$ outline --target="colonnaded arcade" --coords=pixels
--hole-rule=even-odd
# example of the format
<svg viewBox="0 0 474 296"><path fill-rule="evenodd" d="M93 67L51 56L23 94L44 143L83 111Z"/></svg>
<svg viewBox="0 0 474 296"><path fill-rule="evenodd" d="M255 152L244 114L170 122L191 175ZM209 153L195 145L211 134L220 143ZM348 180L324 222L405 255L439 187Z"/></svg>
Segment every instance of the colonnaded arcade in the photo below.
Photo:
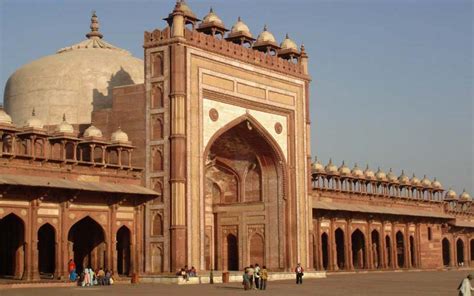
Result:
<svg viewBox="0 0 474 296"><path fill-rule="evenodd" d="M67 276L67 260L74 259L80 272L86 266L111 268L124 277L136 272L143 277L171 273L186 265L196 267L199 272L213 270L237 270L256 262L266 265L271 271L289 271L299 262L308 270L417 269L469 266L474 258L473 215L470 195L464 191L459 197L453 190L445 191L439 181L388 173L334 165L331 160L326 166L310 159L310 135L308 56L303 45L299 46L287 35L279 45L266 25L256 39L240 17L229 31L213 9L200 21L185 2L179 0L166 19L167 27L144 33L144 61L105 41L95 12L85 40L27 64L12 74L5 87L4 108L0 112L1 155L0 177L0 276L27 280Z"/></svg>

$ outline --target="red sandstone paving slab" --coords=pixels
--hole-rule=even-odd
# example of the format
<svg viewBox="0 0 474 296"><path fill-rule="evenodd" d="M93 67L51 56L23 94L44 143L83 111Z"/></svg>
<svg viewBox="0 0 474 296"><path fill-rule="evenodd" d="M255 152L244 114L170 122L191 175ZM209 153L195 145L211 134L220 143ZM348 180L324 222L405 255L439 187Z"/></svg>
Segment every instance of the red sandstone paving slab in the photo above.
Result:
<svg viewBox="0 0 474 296"><path fill-rule="evenodd" d="M91 296L103 296L141 295L145 296L152 295L189 295L193 296L204 295L296 295L303 295L340 296L349 295L353 296L406 295L426 296L430 295L457 295L456 289L460 281L470 272L464 269L463 271L413 272L391 272L347 274L331 274L325 279L319 279L305 280L303 285L297 285L292 281L285 281L269 282L267 291L244 291L239 283L208 285L165 285L151 284L129 285L119 285L103 287L92 287L88 288L74 287L63 288L19 289L0 290L0 296L37 296L41 295L54 296L80 296L84 295Z"/></svg>

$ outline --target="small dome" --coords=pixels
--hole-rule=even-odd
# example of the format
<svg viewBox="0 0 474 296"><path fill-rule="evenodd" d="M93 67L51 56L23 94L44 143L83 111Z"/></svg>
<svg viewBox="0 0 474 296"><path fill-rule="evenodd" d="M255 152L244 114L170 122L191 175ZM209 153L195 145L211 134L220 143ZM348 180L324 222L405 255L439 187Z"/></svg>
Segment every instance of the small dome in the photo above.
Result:
<svg viewBox="0 0 474 296"><path fill-rule="evenodd" d="M111 137L111 141L114 143L126 143L129 141L128 136L125 132L122 131L120 127L119 126L118 130L113 133L112 133Z"/></svg>
<svg viewBox="0 0 474 296"><path fill-rule="evenodd" d="M224 24L222 20L215 14L212 8L211 8L209 13L205 16L202 22L203 23L213 23L218 24L222 26L224 26Z"/></svg>
<svg viewBox="0 0 474 296"><path fill-rule="evenodd" d="M265 25L263 30L260 34L257 39L257 42L260 43L267 42L276 43L276 40L273 34L267 30L267 26Z"/></svg>
<svg viewBox="0 0 474 296"><path fill-rule="evenodd" d="M352 175L357 178L361 178L364 177L364 172L358 167L357 163L355 163L354 168L352 170Z"/></svg>
<svg viewBox="0 0 474 296"><path fill-rule="evenodd" d="M432 186L436 189L442 189L442 185L435 177L432 183Z"/></svg>
<svg viewBox="0 0 474 296"><path fill-rule="evenodd" d="M425 187L430 187L432 186L432 182L428 179L426 175L424 175L424 177L421 181L421 185Z"/></svg>
<svg viewBox="0 0 474 296"><path fill-rule="evenodd" d="M381 181L385 181L387 179L386 174L386 173L381 170L379 166L377 173L376 171L376 176L377 180Z"/></svg>
<svg viewBox="0 0 474 296"><path fill-rule="evenodd" d="M324 172L324 167L317 159L317 157L315 157L315 160L312 164L312 171L315 172Z"/></svg>
<svg viewBox="0 0 474 296"><path fill-rule="evenodd" d="M35 111L34 107L32 113L31 119L30 117L26 122L24 126L26 128L32 128L41 129L43 128L43 124L41 120L40 119L36 117Z"/></svg>
<svg viewBox="0 0 474 296"><path fill-rule="evenodd" d="M181 11L183 11L186 16L190 16L191 17L196 18L196 16L189 6L187 4L185 1L180 1L180 7Z"/></svg>
<svg viewBox="0 0 474 296"><path fill-rule="evenodd" d="M421 184L419 179L415 176L415 175L414 173L410 181L413 186L419 186Z"/></svg>
<svg viewBox="0 0 474 296"><path fill-rule="evenodd" d="M452 200L456 200L457 198L457 193L453 190L450 188L449 189L446 193L445 195L445 199Z"/></svg>
<svg viewBox="0 0 474 296"><path fill-rule="evenodd" d="M298 49L298 47L296 43L291 39L290 39L288 34L286 34L286 36L282 43L280 45L281 49L293 49L297 51Z"/></svg>
<svg viewBox="0 0 474 296"><path fill-rule="evenodd" d="M330 159L328 164L326 165L325 170L327 173L332 174L337 174L338 170L337 166L336 166L332 163L332 159Z"/></svg>
<svg viewBox="0 0 474 296"><path fill-rule="evenodd" d="M398 180L397 176L393 173L392 169L391 167L387 175L387 178L389 182L397 182Z"/></svg>
<svg viewBox="0 0 474 296"><path fill-rule="evenodd" d="M472 201L472 197L469 195L470 194L465 191L465 190L465 188L461 194L460 193L459 199L463 201Z"/></svg>
<svg viewBox="0 0 474 296"><path fill-rule="evenodd" d="M402 172L400 176L398 177L398 181L402 184L408 184L410 182L409 177L404 174L404 170L402 170Z"/></svg>
<svg viewBox="0 0 474 296"><path fill-rule="evenodd" d="M56 127L55 131L61 133L73 133L74 131L74 130L73 126L66 121L66 117L64 113L63 116L63 121L58 125Z"/></svg>
<svg viewBox="0 0 474 296"><path fill-rule="evenodd" d="M84 131L84 137L95 137L99 138L103 137L103 135L101 131L97 128L95 126L91 125Z"/></svg>
<svg viewBox="0 0 474 296"><path fill-rule="evenodd" d="M364 172L365 177L368 179L375 179L375 175L373 171L369 169L369 167L367 164L366 170Z"/></svg>
<svg viewBox="0 0 474 296"><path fill-rule="evenodd" d="M231 30L231 34L241 33L248 34L250 35L248 36L252 36L252 35L248 27L241 19L241 17L238 17L238 21L232 26Z"/></svg>
<svg viewBox="0 0 474 296"><path fill-rule="evenodd" d="M351 174L351 170L346 166L344 161L343 161L341 166L339 167L338 172L343 176L349 176Z"/></svg>
<svg viewBox="0 0 474 296"><path fill-rule="evenodd" d="M12 118L7 114L3 108L0 108L0 124L12 125Z"/></svg>

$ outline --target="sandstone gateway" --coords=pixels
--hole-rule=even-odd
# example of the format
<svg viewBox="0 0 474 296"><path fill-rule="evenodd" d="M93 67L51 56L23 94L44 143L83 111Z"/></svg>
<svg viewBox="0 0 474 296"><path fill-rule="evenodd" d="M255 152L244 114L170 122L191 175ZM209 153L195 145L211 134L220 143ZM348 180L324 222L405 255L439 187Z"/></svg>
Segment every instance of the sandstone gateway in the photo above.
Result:
<svg viewBox="0 0 474 296"><path fill-rule="evenodd" d="M144 33L144 62L103 40L97 16L93 14L87 39L22 67L11 76L5 88L5 110L0 111L1 158L0 173L0 276L27 280L67 276L67 261L73 257L80 271L88 265L110 268L123 277L136 273L144 277L173 273L185 265L196 267L202 275L212 270L237 270L254 263L264 264L272 271L289 271L299 262L309 271L405 269L427 269L470 265L474 258L473 215L470 194L444 190L439 181L371 170L311 162L310 135L308 57L303 46L299 47L287 36L280 45L266 26L256 39L240 17L229 31L212 9L201 22L185 2L179 1L166 19L168 27Z"/></svg>

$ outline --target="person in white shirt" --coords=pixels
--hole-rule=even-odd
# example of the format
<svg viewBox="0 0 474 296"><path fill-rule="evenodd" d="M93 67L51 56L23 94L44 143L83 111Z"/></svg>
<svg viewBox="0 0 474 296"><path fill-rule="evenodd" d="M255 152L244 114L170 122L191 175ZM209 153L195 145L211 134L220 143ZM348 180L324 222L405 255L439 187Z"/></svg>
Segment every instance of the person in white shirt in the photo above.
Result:
<svg viewBox="0 0 474 296"><path fill-rule="evenodd" d="M471 296L471 291L474 291L474 289L472 288L470 280L472 279L472 275L470 273L462 282L458 288L459 292L460 290L460 295L465 296Z"/></svg>

